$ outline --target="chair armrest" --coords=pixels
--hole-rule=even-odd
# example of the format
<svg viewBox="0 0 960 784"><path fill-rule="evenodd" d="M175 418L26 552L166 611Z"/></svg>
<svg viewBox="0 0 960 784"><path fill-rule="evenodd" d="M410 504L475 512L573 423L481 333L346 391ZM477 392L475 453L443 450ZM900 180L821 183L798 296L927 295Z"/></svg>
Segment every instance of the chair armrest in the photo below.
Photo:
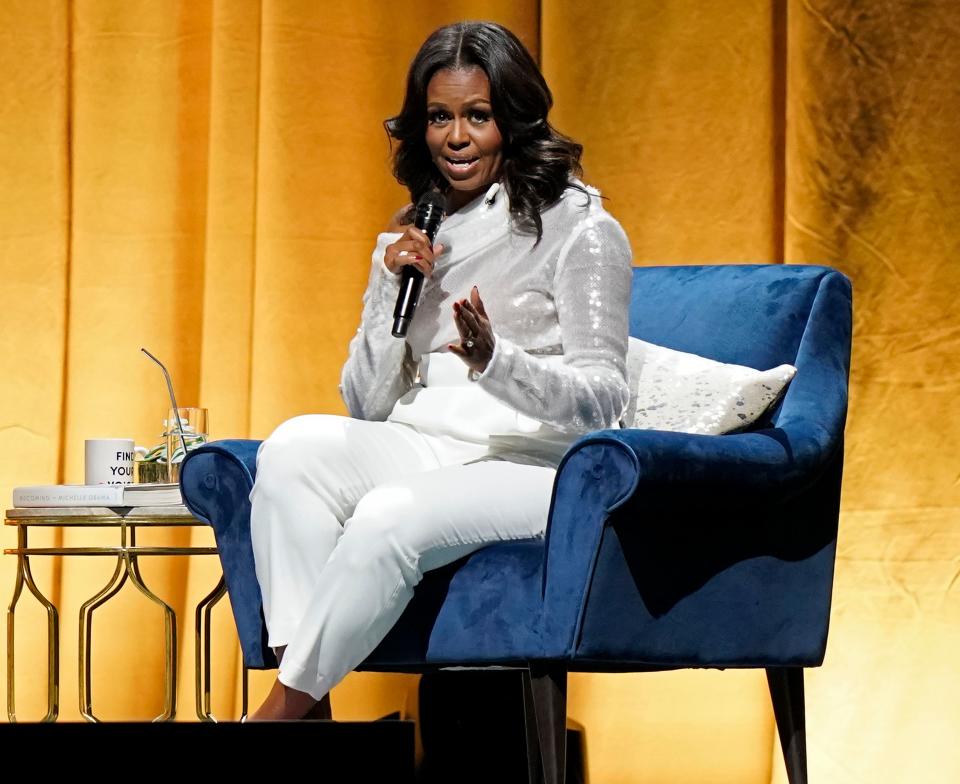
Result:
<svg viewBox="0 0 960 784"><path fill-rule="evenodd" d="M560 463L554 485L546 533L542 579L543 611L541 620L545 659L570 657L574 649L578 619L582 617L589 579L592 574L602 535L610 514L634 493L639 475L639 466L635 455L628 445L605 437L606 430L574 442Z"/></svg>
<svg viewBox="0 0 960 784"><path fill-rule="evenodd" d="M199 465L194 465L193 461L198 459L206 465L209 465L209 457L215 455L226 461L217 467L230 464L236 473L235 479L240 483L236 489L245 486L248 494L252 488L256 473L256 457L261 441L242 439L230 439L211 442L197 449L189 451L181 466L181 490L185 504L195 516L216 527L215 520L218 516L219 509L217 505L218 475L213 472L204 472L202 477L199 473ZM190 481L185 483L183 479L185 471L189 475ZM207 459L197 457L201 455L208 455Z"/></svg>
<svg viewBox="0 0 960 784"><path fill-rule="evenodd" d="M766 503L773 498L781 500L814 482L842 445L842 438L825 438L825 433L813 427L791 427L717 436L638 430L603 431L593 438L624 445L635 457L638 471L636 492L642 493L647 502L667 501L672 505L688 506L728 501L744 504Z"/></svg>
<svg viewBox="0 0 960 784"><path fill-rule="evenodd" d="M575 650L604 531L618 509L624 508L616 517L628 525L655 524L666 515L674 521L703 509L720 521L726 515L748 515L750 509L766 509L773 503L782 503L818 481L842 447L842 439L823 439L818 429L798 427L719 436L711 436L633 429L598 431L576 442L564 457L557 474L546 537L543 583L545 640L559 641L561 648L549 651L552 656L571 656Z"/></svg>
<svg viewBox="0 0 960 784"><path fill-rule="evenodd" d="M250 532L250 493L256 473L256 455L261 442L252 440L224 440L213 442L190 452L181 466L180 483L184 503L196 517L207 522L213 527L220 558L246 666L253 668L270 668L276 666L275 658L266 643L266 630L262 615L262 598L256 576Z"/></svg>

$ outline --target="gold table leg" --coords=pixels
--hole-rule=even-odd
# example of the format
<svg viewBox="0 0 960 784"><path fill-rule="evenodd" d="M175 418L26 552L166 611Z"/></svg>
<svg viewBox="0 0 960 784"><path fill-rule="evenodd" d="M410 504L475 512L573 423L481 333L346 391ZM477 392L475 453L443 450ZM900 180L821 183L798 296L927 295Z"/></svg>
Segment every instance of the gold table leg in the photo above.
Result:
<svg viewBox="0 0 960 784"><path fill-rule="evenodd" d="M195 618L195 688L197 717L202 721L215 722L218 720L211 713L211 619L212 609L226 593L225 577L221 576L215 588L197 604Z"/></svg>
<svg viewBox="0 0 960 784"><path fill-rule="evenodd" d="M92 703L92 676L91 672L93 612L120 591L128 578L124 566L124 559L122 555L117 560L116 569L106 585L94 596L84 602L79 611L79 707L81 715L89 722L95 723L101 721L93 714Z"/></svg>
<svg viewBox="0 0 960 784"><path fill-rule="evenodd" d="M165 674L164 683L165 689L164 712L153 719L154 722L174 720L176 713L177 656L177 633L176 614L173 608L151 591L144 582L139 570L138 559L135 554L126 553L127 572L134 585L148 598L160 606L164 610L165 630Z"/></svg>
<svg viewBox="0 0 960 784"><path fill-rule="evenodd" d="M15 707L15 612L24 584L47 611L48 648L47 653L47 713L40 721L45 722L55 722L59 713L59 618L57 609L42 593L36 585L30 568L29 557L21 553L18 557L16 578L14 592L7 613L7 711L8 719L12 724L17 722ZM18 549L23 550L27 548L27 532L25 526L18 526Z"/></svg>

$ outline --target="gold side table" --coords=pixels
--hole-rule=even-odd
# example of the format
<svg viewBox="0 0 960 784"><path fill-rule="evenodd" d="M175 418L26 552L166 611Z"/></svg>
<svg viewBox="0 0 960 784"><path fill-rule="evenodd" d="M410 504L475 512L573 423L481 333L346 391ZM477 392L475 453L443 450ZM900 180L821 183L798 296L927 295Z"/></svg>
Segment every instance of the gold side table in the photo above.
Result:
<svg viewBox="0 0 960 784"><path fill-rule="evenodd" d="M128 578L148 598L163 609L165 628L164 710L154 721L174 720L176 713L177 671L177 619L174 609L148 588L140 574L139 559L146 556L166 556L217 555L216 547L172 547L138 546L137 529L207 525L194 517L184 505L147 507L75 507L10 509L6 511L5 524L17 528L17 547L3 551L18 557L14 593L7 612L7 713L10 722L16 722L15 699L15 610L25 585L47 612L48 647L47 656L47 713L41 721L56 721L59 711L59 614L53 603L42 594L32 576L30 561L31 556L107 556L117 558L116 569L106 585L82 605L79 614L79 644L78 667L80 712L87 721L98 722L92 708L91 663L93 612L119 592ZM215 588L197 604L195 615L195 689L197 714L201 721L216 721L210 710L210 630L212 609L227 591L222 575ZM31 527L115 528L119 531L118 544L94 547L32 548L28 546L28 532Z"/></svg>

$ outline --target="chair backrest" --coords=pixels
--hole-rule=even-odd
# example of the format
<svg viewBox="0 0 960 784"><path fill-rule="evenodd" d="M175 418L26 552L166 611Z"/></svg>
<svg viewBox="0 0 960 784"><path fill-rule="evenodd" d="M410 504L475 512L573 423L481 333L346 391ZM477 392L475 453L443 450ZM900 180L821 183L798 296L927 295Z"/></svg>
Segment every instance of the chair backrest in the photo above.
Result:
<svg viewBox="0 0 960 784"><path fill-rule="evenodd" d="M784 363L796 364L797 352L822 278L834 270L820 266L774 264L770 265L737 265L638 267L634 269L630 325L630 335L649 342L727 362L765 369Z"/></svg>
<svg viewBox="0 0 960 784"><path fill-rule="evenodd" d="M764 370L788 362L799 369L785 396L750 429L785 426L791 419L804 418L818 421L836 440L841 437L846 414L850 352L851 288L849 279L827 266L778 265L730 265L659 267L640 267L634 269L630 325L631 335L653 343L731 363Z"/></svg>

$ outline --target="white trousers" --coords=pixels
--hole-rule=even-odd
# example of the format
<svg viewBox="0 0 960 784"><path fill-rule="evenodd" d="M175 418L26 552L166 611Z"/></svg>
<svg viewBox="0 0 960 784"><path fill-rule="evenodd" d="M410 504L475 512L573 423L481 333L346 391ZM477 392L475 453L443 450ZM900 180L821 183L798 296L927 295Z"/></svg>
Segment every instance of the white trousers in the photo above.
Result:
<svg viewBox="0 0 960 784"><path fill-rule="evenodd" d="M270 647L287 646L279 672L280 682L319 699L371 653L402 614L424 572L451 562L493 542L543 536L556 468L493 460L463 463L464 449L445 452L409 425L392 422L370 422L329 415L306 415L286 421L261 445L257 458L257 476L252 492L251 534ZM486 450L477 446L477 458Z"/></svg>

